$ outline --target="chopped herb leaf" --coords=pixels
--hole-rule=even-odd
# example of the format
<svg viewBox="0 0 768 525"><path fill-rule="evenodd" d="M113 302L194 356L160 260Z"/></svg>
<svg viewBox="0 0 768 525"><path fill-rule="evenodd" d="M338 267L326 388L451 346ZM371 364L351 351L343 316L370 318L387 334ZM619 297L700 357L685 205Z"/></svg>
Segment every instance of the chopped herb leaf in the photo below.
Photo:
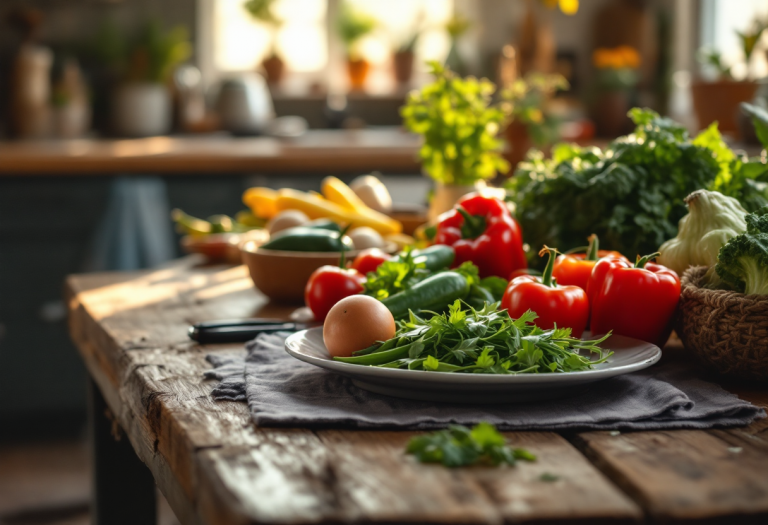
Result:
<svg viewBox="0 0 768 525"><path fill-rule="evenodd" d="M447 429L416 437L411 439L406 448L406 452L415 456L420 462L429 463L441 463L447 467L459 467L478 463L483 464L498 465L503 464L514 465L518 460L535 461L537 457L523 449L513 449L508 446L505 439L494 426L488 423L482 422L470 429L464 426L452 426Z"/></svg>

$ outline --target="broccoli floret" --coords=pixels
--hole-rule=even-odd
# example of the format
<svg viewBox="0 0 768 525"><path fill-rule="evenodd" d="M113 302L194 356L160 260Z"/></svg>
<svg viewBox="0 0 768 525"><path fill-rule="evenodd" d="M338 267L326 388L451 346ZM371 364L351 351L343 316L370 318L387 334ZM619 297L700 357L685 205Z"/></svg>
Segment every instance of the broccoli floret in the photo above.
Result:
<svg viewBox="0 0 768 525"><path fill-rule="evenodd" d="M747 231L729 240L720 250L716 269L718 276L738 290L748 294L768 294L768 204L752 214L748 214L745 218L747 225Z"/></svg>

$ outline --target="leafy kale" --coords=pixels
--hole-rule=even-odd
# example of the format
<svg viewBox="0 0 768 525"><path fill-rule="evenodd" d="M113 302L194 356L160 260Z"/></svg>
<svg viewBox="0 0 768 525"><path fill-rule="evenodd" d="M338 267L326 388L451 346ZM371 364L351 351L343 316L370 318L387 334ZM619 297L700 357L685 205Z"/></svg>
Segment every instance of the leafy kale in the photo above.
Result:
<svg viewBox="0 0 768 525"><path fill-rule="evenodd" d="M746 216L747 228L746 232L730 239L720 250L715 268L718 276L724 281L738 290L747 294L768 294L768 204L756 212Z"/></svg>
<svg viewBox="0 0 768 525"><path fill-rule="evenodd" d="M505 464L514 465L517 460L536 461L536 457L525 449L513 449L508 446L505 439L494 426L488 423L482 422L470 429L463 426L452 426L447 429L425 435L415 437L410 440L407 446L406 452L415 456L419 461L427 463L441 463L447 467L457 467L481 463L495 465Z"/></svg>
<svg viewBox="0 0 768 525"><path fill-rule="evenodd" d="M692 141L684 128L650 110L635 108L629 112L636 125L635 133L614 140L605 150L561 144L554 147L552 159L546 160L541 152L532 152L507 185L526 239L531 246L551 245L566 250L580 245L589 234L596 233L606 245L629 256L656 251L664 241L676 235L678 222L686 213L684 198L696 189L709 188L739 199L746 205L757 206L765 196L757 183L767 170L738 157L724 144L715 126L710 126Z"/></svg>
<svg viewBox="0 0 768 525"><path fill-rule="evenodd" d="M353 364L415 370L464 373L504 374L570 372L590 369L593 365L605 362L612 352L604 352L599 346L610 334L598 340L584 341L572 337L570 328L541 329L532 324L538 316L530 310L517 319L511 319L506 310L498 311L499 303L486 303L482 309L476 310L457 300L445 313L435 314L426 320L411 312L409 321L398 321L398 329L394 338L375 346L356 353L351 357L338 357L333 359ZM597 359L593 360L587 355L581 355L581 351L597 354Z"/></svg>

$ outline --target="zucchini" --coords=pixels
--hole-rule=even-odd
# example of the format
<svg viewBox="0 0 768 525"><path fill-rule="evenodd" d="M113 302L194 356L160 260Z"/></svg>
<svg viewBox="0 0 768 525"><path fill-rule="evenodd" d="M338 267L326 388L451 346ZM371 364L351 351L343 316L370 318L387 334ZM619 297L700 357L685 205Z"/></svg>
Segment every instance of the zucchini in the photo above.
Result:
<svg viewBox="0 0 768 525"><path fill-rule="evenodd" d="M432 311L439 311L451 304L457 299L463 299L469 294L469 285L465 277L455 272L444 272L432 276L418 283L411 288L390 296L382 301L396 319L407 317L410 309L416 312L427 310Z"/></svg>
<svg viewBox="0 0 768 525"><path fill-rule="evenodd" d="M338 223L334 222L329 219L317 219L306 223L301 226L302 227L314 229L323 229L337 232L341 232L341 228Z"/></svg>
<svg viewBox="0 0 768 525"><path fill-rule="evenodd" d="M448 268L452 265L455 258L455 252L452 247L445 245L434 245L427 248L419 250L414 250L411 252L414 259L417 263L424 262L426 270L433 272Z"/></svg>
<svg viewBox="0 0 768 525"><path fill-rule="evenodd" d="M260 247L265 249L306 252L337 252L352 250L352 244L348 237L344 236L339 232L325 229L321 229L300 227L296 227L280 232L269 241Z"/></svg>

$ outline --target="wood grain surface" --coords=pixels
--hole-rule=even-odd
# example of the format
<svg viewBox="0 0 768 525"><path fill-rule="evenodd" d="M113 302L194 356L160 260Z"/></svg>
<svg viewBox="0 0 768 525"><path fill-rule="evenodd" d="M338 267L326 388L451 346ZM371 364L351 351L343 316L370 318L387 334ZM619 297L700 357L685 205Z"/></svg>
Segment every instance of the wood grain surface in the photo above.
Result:
<svg viewBox="0 0 768 525"><path fill-rule="evenodd" d="M172 137L161 136L137 139L100 140L86 139L0 142L0 175L87 175L125 173L193 174L198 173L255 173L298 172L319 173L380 171L420 173L421 169L417 157L419 139L396 128L361 130L310 130L303 137L282 140L268 137L235 138L228 135Z"/></svg>
<svg viewBox="0 0 768 525"><path fill-rule="evenodd" d="M506 435L514 445L528 448L540 458L534 463L522 463L512 468L469 468L449 470L439 466L418 464L402 452L413 432L399 432L255 428L243 403L215 402L209 396L214 383L202 380L206 353L242 353L241 345L198 346L185 337L188 324L205 320L252 316L286 317L291 309L270 304L253 288L244 267L196 267L188 260L175 266L144 273L70 276L67 284L71 333L90 372L139 457L150 467L160 488L183 523L207 524L371 522L388 523L630 523L648 519L661 522L722 518L733 524L766 517L768 510L768 449L766 424L760 422L744 429L628 433L592 432L564 437L549 432L514 432Z"/></svg>

